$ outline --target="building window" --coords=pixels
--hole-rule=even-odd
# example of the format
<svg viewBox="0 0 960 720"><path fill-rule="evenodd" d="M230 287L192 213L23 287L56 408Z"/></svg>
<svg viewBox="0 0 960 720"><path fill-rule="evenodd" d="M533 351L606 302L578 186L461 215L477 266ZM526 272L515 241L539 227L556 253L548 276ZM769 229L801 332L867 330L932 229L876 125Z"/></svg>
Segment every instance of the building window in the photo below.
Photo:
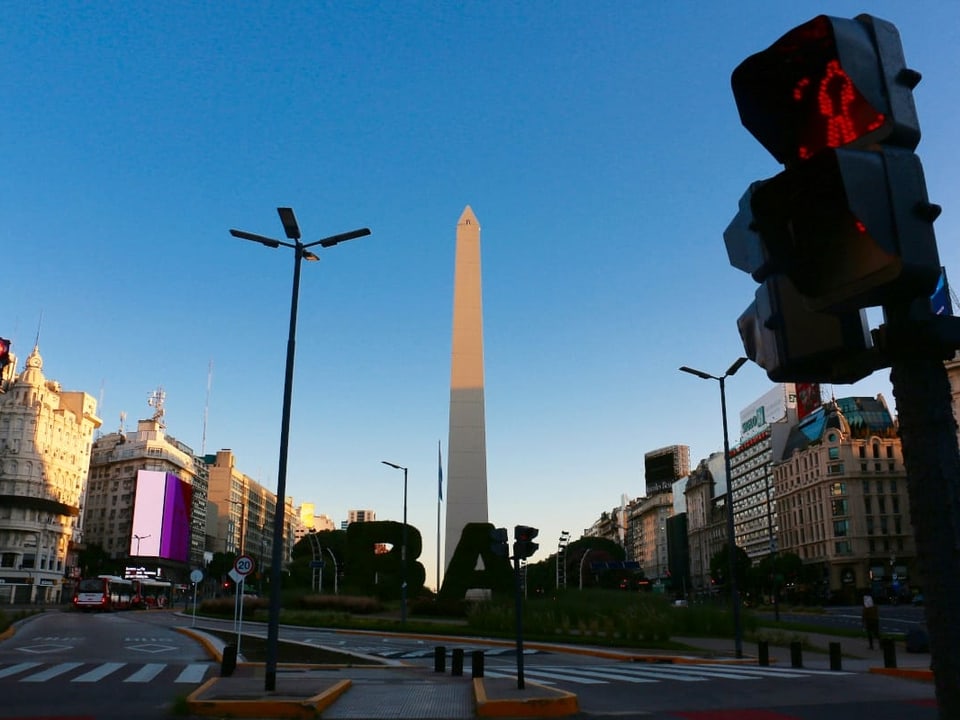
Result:
<svg viewBox="0 0 960 720"><path fill-rule="evenodd" d="M841 482L836 482L831 484L831 494L834 496L841 496L846 495L846 490L845 483Z"/></svg>
<svg viewBox="0 0 960 720"><path fill-rule="evenodd" d="M896 479L890 479L890 486L889 484L891 494L896 495L897 491L897 483Z"/></svg>
<svg viewBox="0 0 960 720"><path fill-rule="evenodd" d="M846 537L848 533L849 521L845 519L843 520L835 520L833 524L834 534L835 537Z"/></svg>
<svg viewBox="0 0 960 720"><path fill-rule="evenodd" d="M873 517L866 517L866 530L868 535L874 535L874 521Z"/></svg>
<svg viewBox="0 0 960 720"><path fill-rule="evenodd" d="M892 458L894 457L893 450L893 446L889 444L886 448L886 454L887 458Z"/></svg>
<svg viewBox="0 0 960 720"><path fill-rule="evenodd" d="M870 479L863 479L863 491L864 495L869 495L871 491ZM861 466L863 470L866 471L866 466L865 464Z"/></svg>
<svg viewBox="0 0 960 720"><path fill-rule="evenodd" d="M873 446L873 457L876 458L880 458L880 446L878 443L874 443Z"/></svg>
<svg viewBox="0 0 960 720"><path fill-rule="evenodd" d="M866 448L864 445L860 445L858 449L860 458L865 458L866 456Z"/></svg>
<svg viewBox="0 0 960 720"><path fill-rule="evenodd" d="M852 555L852 549L850 541L839 541L835 543L835 551L837 555Z"/></svg>
<svg viewBox="0 0 960 720"><path fill-rule="evenodd" d="M831 460L839 460L839 447L829 447L828 450L828 458Z"/></svg>
<svg viewBox="0 0 960 720"><path fill-rule="evenodd" d="M846 499L836 499L832 501L832 515L835 517L848 515L848 507Z"/></svg>

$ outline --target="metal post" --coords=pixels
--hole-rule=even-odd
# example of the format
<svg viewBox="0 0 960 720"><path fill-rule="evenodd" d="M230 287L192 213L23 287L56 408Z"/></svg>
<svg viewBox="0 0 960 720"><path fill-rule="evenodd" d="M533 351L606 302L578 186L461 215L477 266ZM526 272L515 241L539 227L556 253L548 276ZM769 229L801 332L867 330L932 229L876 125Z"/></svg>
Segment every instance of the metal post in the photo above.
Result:
<svg viewBox="0 0 960 720"><path fill-rule="evenodd" d="M738 586L736 575L736 546L734 524L733 491L733 485L730 466L730 454L725 393L725 382L726 375L719 378L721 400L724 450L724 458L727 488L727 513L728 567L735 635L735 658L743 658L742 643L742 632L740 612L740 602Z"/></svg>
<svg viewBox="0 0 960 720"><path fill-rule="evenodd" d="M515 595L516 639L517 688L521 690L525 688L524 679L523 634L522 618L523 606L520 582L520 569L519 565L520 561L519 557L514 557Z"/></svg>
<svg viewBox="0 0 960 720"><path fill-rule="evenodd" d="M277 501L274 519L271 574L271 579L265 671L265 689L272 692L276 690L276 681L281 593L282 567L284 552L285 489L288 458L289 437L295 353L295 343L301 263L303 255L303 245L297 239L295 251L293 284L286 358L277 489Z"/></svg>

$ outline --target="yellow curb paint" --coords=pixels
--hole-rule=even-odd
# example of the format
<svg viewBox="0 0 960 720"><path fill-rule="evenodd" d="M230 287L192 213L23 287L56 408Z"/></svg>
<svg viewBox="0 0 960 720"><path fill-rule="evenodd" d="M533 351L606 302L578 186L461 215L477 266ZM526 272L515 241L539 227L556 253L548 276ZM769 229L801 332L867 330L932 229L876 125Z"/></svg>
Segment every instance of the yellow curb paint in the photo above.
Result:
<svg viewBox="0 0 960 720"><path fill-rule="evenodd" d="M532 717L536 718L561 717L578 714L579 710L578 699L575 694L550 688L534 683L525 683L525 685L544 691L544 696L513 700L492 700L488 698L482 678L474 678L473 681L477 715L481 717Z"/></svg>
<svg viewBox="0 0 960 720"><path fill-rule="evenodd" d="M248 718L315 718L317 713L326 709L331 705L353 685L349 679L341 680L327 690L305 700L295 699L271 699L241 700L221 699L205 700L199 699L202 694L214 686L219 678L213 678L195 691L187 698L187 706L191 713L204 716Z"/></svg>
<svg viewBox="0 0 960 720"><path fill-rule="evenodd" d="M922 681L929 682L933 682L934 678L932 671L928 669L916 668L881 668L877 667L868 669L871 673Z"/></svg>

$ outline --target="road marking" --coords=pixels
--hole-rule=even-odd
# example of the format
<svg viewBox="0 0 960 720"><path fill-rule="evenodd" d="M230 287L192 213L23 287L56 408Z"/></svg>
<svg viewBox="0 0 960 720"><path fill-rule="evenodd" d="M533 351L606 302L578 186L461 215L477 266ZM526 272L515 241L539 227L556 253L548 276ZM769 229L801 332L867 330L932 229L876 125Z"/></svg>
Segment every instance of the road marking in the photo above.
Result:
<svg viewBox="0 0 960 720"><path fill-rule="evenodd" d="M20 680L23 682L43 682L75 669L83 665L81 662L68 662L56 665L46 670L27 677Z"/></svg>
<svg viewBox="0 0 960 720"><path fill-rule="evenodd" d="M96 668L73 679L72 682L96 682L125 666L127 664L120 662L109 662L103 664Z"/></svg>
<svg viewBox="0 0 960 720"><path fill-rule="evenodd" d="M38 662L23 662L0 670L0 678L6 677L12 675L40 666L42 664Z"/></svg>
<svg viewBox="0 0 960 720"><path fill-rule="evenodd" d="M175 683L199 683L203 680L208 668L208 664L190 664L176 678Z"/></svg>
<svg viewBox="0 0 960 720"><path fill-rule="evenodd" d="M135 683L145 683L150 681L160 674L167 665L163 663L151 663L146 665L138 671L124 680L124 682Z"/></svg>

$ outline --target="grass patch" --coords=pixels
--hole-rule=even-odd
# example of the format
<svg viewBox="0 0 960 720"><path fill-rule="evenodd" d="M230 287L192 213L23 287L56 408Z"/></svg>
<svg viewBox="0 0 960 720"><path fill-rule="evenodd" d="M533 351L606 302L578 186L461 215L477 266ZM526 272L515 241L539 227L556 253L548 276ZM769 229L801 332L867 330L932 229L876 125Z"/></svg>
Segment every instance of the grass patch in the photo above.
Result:
<svg viewBox="0 0 960 720"><path fill-rule="evenodd" d="M354 666L359 665L384 665L382 662L309 645L279 640L277 651L277 661L281 663L302 664L330 664ZM242 634L240 645L240 654L249 662L266 662L266 639L257 636ZM229 644L236 644L238 633L207 629L201 629L205 633L218 638Z"/></svg>

